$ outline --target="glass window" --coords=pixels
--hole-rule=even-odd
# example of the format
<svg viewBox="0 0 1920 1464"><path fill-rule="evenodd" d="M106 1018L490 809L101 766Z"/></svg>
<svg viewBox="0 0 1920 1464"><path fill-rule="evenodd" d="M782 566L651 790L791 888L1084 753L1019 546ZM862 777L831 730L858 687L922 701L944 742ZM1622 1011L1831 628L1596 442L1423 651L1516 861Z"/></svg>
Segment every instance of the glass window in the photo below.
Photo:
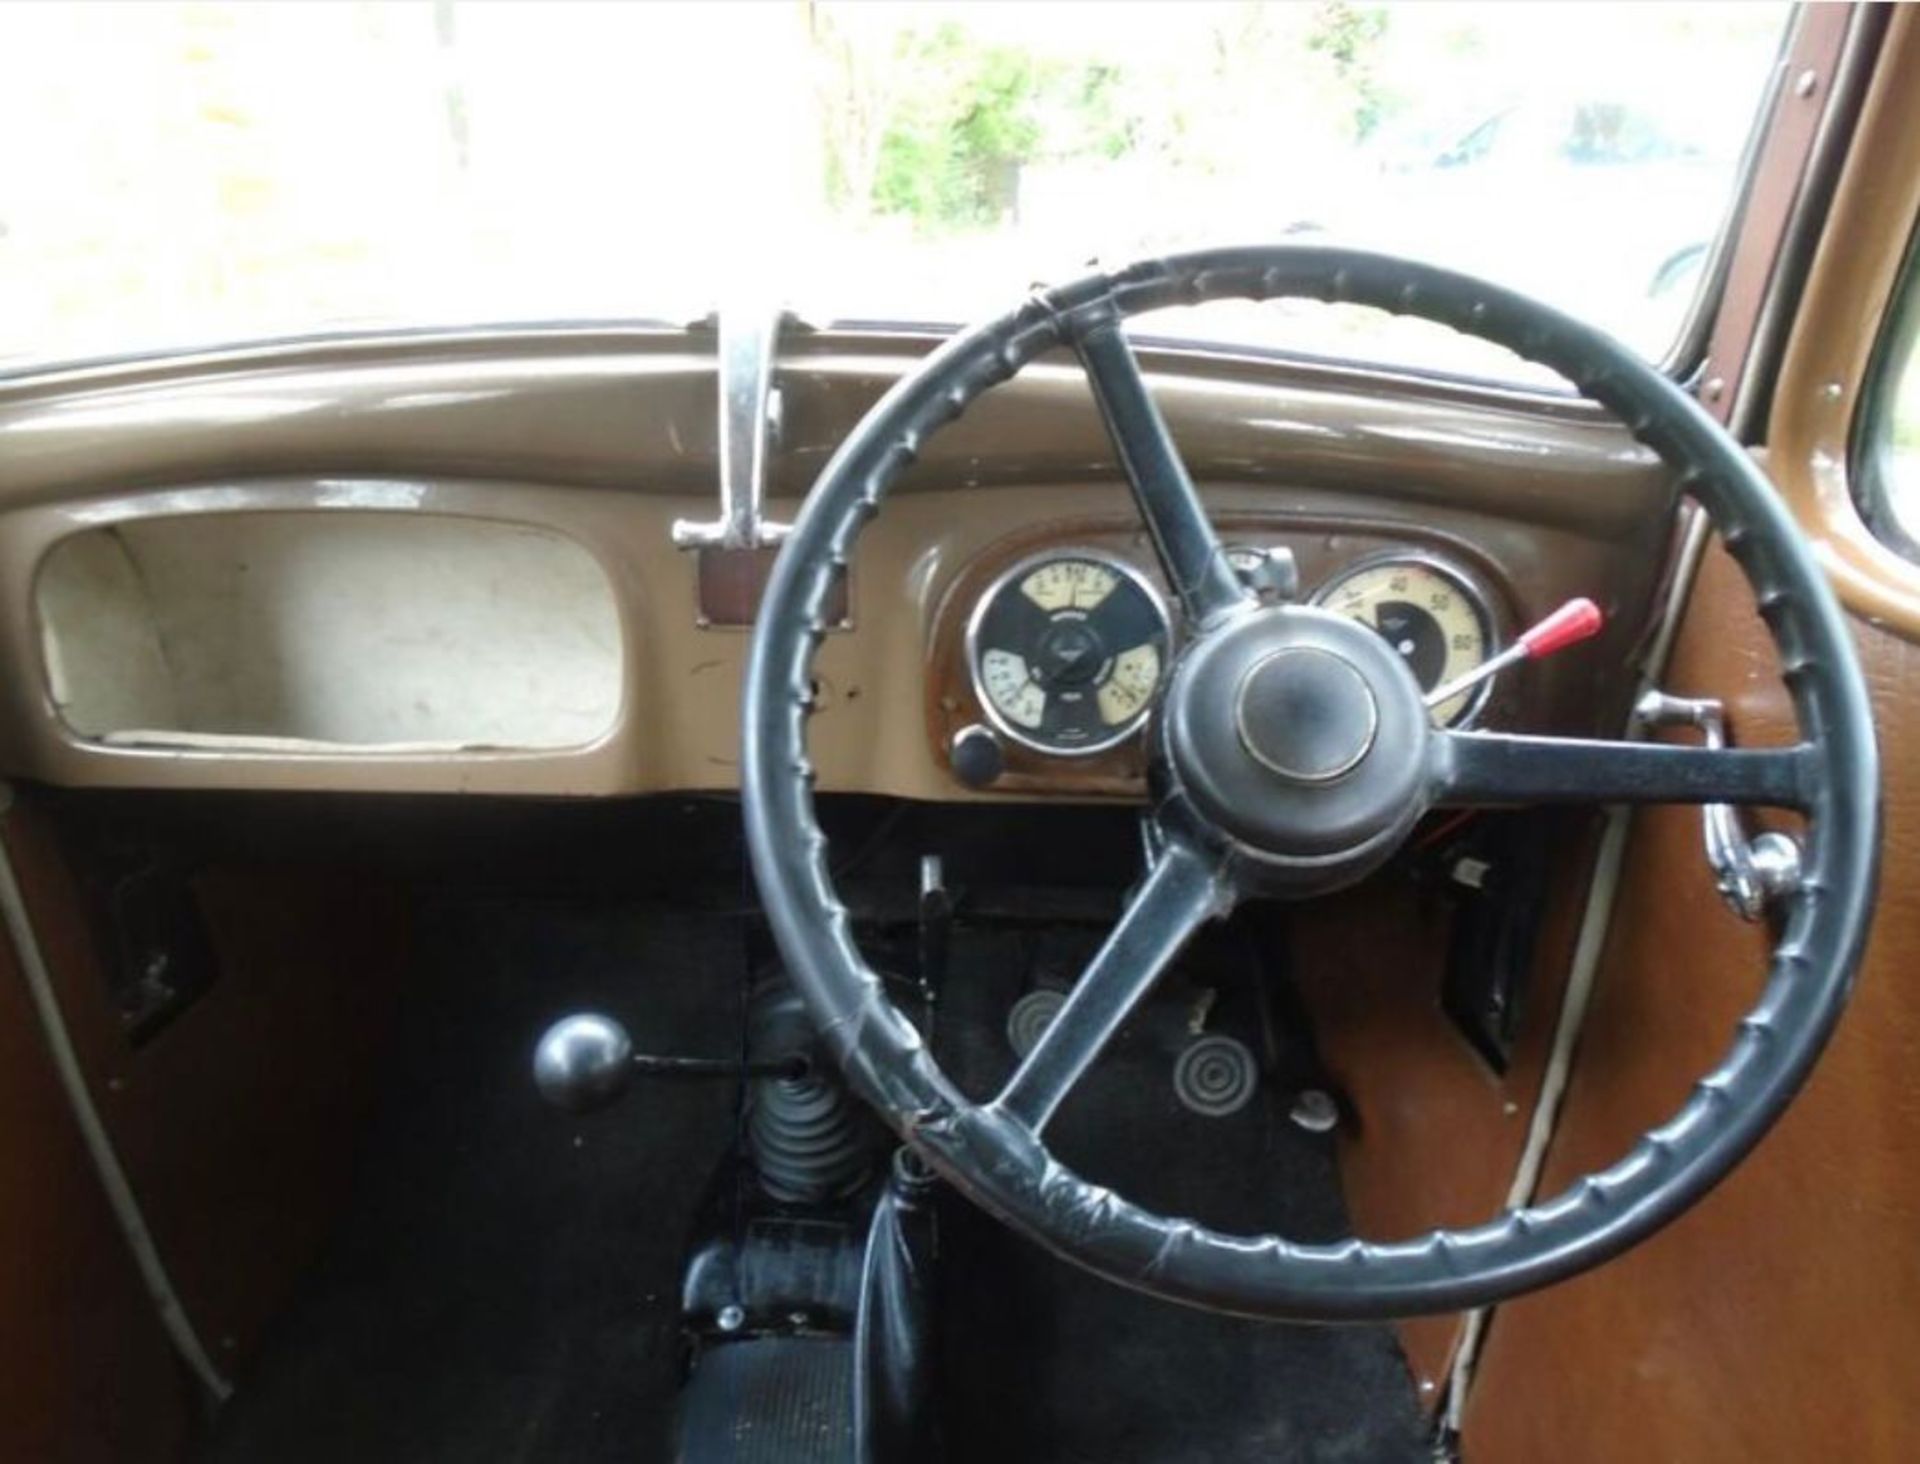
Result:
<svg viewBox="0 0 1920 1464"><path fill-rule="evenodd" d="M1909 252L1901 299L1889 321L1866 398L1854 475L1864 515L1880 536L1914 559L1920 559L1920 234Z"/></svg>
<svg viewBox="0 0 1920 1464"><path fill-rule="evenodd" d="M480 3L14 3L0 20L0 366L322 330L590 318L687 319L740 294L776 295L815 318L955 323L1003 309L1034 281L1176 248L1286 238L1338 239L1430 258L1491 276L1593 318L1656 359L1672 347L1738 186L1739 162L1792 12L1785 4L1306 4L851 3L847 0L763 0L752 5ZM1215 308L1153 323L1153 331L1474 370L1510 365L1446 332L1348 310L1297 305Z"/></svg>
<svg viewBox="0 0 1920 1464"><path fill-rule="evenodd" d="M1893 397L1888 420L1889 452L1886 462L1886 503L1911 538L1920 539L1920 341L1910 339Z"/></svg>

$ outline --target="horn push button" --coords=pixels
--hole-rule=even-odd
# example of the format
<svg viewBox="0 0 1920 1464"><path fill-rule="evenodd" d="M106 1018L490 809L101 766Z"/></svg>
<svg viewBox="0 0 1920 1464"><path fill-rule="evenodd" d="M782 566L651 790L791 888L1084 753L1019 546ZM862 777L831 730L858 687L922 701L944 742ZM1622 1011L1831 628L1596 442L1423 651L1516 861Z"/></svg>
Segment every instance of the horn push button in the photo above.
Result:
<svg viewBox="0 0 1920 1464"><path fill-rule="evenodd" d="M1427 807L1430 722L1417 681L1399 654L1372 629L1312 606L1293 604L1257 611L1194 641L1183 653L1167 686L1158 726L1174 792L1205 822L1232 838L1267 876L1263 885L1279 893L1308 893L1356 880L1391 854Z"/></svg>
<svg viewBox="0 0 1920 1464"><path fill-rule="evenodd" d="M1315 783L1336 779L1354 770L1373 747L1379 723L1378 704L1367 682L1348 660L1332 651L1304 646L1278 649L1254 664L1240 682L1235 709L1236 725L1242 744L1259 762L1282 777L1296 782Z"/></svg>

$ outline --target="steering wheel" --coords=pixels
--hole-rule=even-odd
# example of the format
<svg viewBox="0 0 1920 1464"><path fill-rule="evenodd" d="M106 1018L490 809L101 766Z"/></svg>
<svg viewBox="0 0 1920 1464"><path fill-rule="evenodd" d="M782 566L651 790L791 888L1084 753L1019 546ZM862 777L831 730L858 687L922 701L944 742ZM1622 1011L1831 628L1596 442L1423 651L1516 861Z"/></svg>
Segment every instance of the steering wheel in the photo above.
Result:
<svg viewBox="0 0 1920 1464"><path fill-rule="evenodd" d="M1806 1079L1845 1005L1870 923L1880 847L1877 760L1870 706L1847 628L1824 579L1771 488L1736 443L1681 390L1601 332L1513 292L1425 264L1332 247L1274 246L1201 252L1152 261L1035 294L1011 313L954 337L886 395L842 444L809 496L773 573L754 635L743 700L743 800L754 873L787 967L851 1084L937 1173L987 1211L1068 1260L1145 1293L1212 1310L1280 1320L1359 1320L1480 1306L1565 1278L1618 1254L1694 1204L1758 1142ZM1150 1211L1069 1171L1046 1146L1048 1119L1195 930L1249 896L1306 897L1358 878L1386 858L1430 807L1576 802L1769 804L1807 815L1804 879L1787 908L1766 984L1720 1065L1700 1080L1681 1109L1615 1163L1554 1196L1469 1229L1440 1229L1406 1241L1303 1244L1275 1235L1238 1236ZM1064 344L1078 356L1189 633L1155 710L1151 787L1161 852L1045 1034L992 1101L976 1102L954 1087L858 950L832 886L813 804L805 730L829 597L863 526L930 434L1042 353ZM1220 299L1284 297L1358 303L1442 323L1553 368L1671 465L1743 569L1778 648L1800 728L1796 745L1742 750L1438 730L1410 671L1370 629L1304 604L1260 604L1229 565L1120 327L1129 314Z"/></svg>

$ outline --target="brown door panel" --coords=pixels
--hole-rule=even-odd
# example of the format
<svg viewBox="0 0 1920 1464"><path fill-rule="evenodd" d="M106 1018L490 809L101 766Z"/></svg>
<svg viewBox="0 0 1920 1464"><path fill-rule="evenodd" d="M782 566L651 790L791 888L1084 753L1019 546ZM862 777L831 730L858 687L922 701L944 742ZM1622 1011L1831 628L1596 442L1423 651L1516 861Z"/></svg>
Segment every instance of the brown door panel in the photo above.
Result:
<svg viewBox="0 0 1920 1464"><path fill-rule="evenodd" d="M62 1090L12 947L0 938L0 1208L0 1374L6 1379L0 1411L0 1458L49 1464L136 1464L177 1458L189 1421L189 1384L176 1362L110 1210Z"/></svg>
<svg viewBox="0 0 1920 1464"><path fill-rule="evenodd" d="M1882 735L1886 837L1881 906L1852 1007L1802 1097L1760 1149L1693 1213L1622 1259L1558 1289L1505 1306L1495 1316L1467 1416L1465 1448L1473 1464L1536 1461L1904 1460L1920 1457L1920 1400L1912 1384L1920 1337L1920 910L1910 893L1920 870L1920 744L1902 733L1920 719L1920 646L1862 623L1857 637ZM1542 1186L1547 1194L1614 1158L1681 1103L1690 1080L1722 1056L1764 973L1768 935L1723 910L1706 873L1696 812L1663 808L1638 824L1564 1113ZM1793 725L1771 648L1740 575L1717 546L1707 555L1667 680L1674 693L1724 697L1740 742L1786 741Z"/></svg>
<svg viewBox="0 0 1920 1464"><path fill-rule="evenodd" d="M191 898L210 940L213 977L205 992L147 1042L133 1041L125 1007L114 996L114 948L123 941L106 917L104 894L84 880L101 862L94 844L73 842L88 821L49 815L42 794L23 792L9 817L7 848L38 930L55 992L111 1141L137 1191L146 1223L192 1325L218 1368L229 1376L243 1368L344 1204L405 970L407 930L398 897L376 880L347 878L335 870L226 860L194 869Z"/></svg>

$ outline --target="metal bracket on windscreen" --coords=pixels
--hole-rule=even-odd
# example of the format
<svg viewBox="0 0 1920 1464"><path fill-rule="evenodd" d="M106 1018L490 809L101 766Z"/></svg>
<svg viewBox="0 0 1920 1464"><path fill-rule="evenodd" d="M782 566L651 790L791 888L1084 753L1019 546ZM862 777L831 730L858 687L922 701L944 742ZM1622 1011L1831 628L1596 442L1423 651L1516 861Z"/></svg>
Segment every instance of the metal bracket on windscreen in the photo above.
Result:
<svg viewBox="0 0 1920 1464"><path fill-rule="evenodd" d="M782 331L808 328L791 311L724 308L692 328L715 332L718 393L717 454L720 517L713 520L675 519L670 530L673 544L698 554L696 623L703 628L745 628L752 625L778 549L792 525L765 517L766 491L772 455L779 448L783 400L774 367ZM842 629L848 622L848 601L844 578L829 609L829 626Z"/></svg>
<svg viewBox="0 0 1920 1464"><path fill-rule="evenodd" d="M781 397L773 377L780 330L795 321L783 311L744 312L722 309L709 318L717 335L718 418L717 457L721 516L713 521L678 519L670 526L673 543L683 549L753 550L774 547L783 541L792 526L762 517L768 462L780 428Z"/></svg>

